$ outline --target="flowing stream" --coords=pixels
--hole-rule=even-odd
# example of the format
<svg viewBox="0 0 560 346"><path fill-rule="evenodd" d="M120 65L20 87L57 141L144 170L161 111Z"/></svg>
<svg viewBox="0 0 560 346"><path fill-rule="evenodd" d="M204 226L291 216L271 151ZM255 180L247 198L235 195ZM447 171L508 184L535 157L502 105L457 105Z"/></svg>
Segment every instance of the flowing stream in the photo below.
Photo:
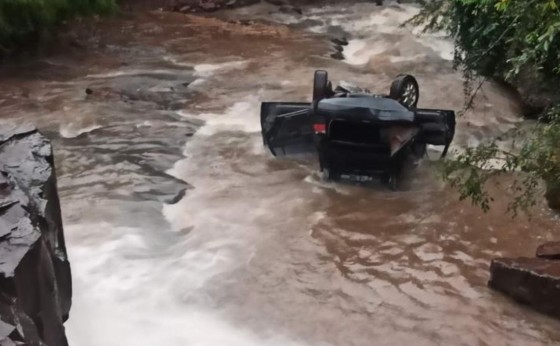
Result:
<svg viewBox="0 0 560 346"><path fill-rule="evenodd" d="M156 11L134 13L101 22L90 34L85 47L59 51L44 59L9 65L0 70L0 112L3 120L23 119L34 123L54 141L66 237L74 278L74 303L66 329L72 346L220 345L550 345L560 341L560 324L486 288L490 259L501 256L532 256L538 243L555 238L560 230L559 219L540 203L533 211L532 220L523 215L513 220L505 211L510 195L507 177L488 186L496 200L487 214L458 199L457 194L438 179L434 163L429 159L419 168L409 190L395 193L377 184L323 183L312 157L275 158L262 147L259 119L260 101L306 101L310 98L313 70L327 69L333 82L347 80L384 94L397 73L414 73L420 84L420 106L461 110L464 100L461 74L452 69L452 44L439 34L425 35L399 25L418 10L410 5L361 3L302 8L302 15L263 4L201 17ZM514 95L488 82L477 98L473 109L460 118L454 149L463 148L510 129L521 120ZM348 38L348 46L334 47L330 38ZM344 60L331 59L330 55L343 48Z"/></svg>

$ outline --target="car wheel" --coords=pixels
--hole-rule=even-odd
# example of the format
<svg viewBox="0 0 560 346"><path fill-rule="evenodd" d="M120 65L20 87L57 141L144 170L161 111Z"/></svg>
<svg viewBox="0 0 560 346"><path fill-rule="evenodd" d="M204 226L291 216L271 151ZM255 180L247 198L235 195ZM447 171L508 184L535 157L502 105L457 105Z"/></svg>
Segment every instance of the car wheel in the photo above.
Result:
<svg viewBox="0 0 560 346"><path fill-rule="evenodd" d="M328 86L328 75L327 71L321 70L317 70L314 75L313 92L313 102L315 103L327 96Z"/></svg>
<svg viewBox="0 0 560 346"><path fill-rule="evenodd" d="M416 80L413 76L409 75L400 75L391 83L390 93L390 97L398 101L406 107L410 109L416 108L418 102L419 96L419 88L418 84Z"/></svg>

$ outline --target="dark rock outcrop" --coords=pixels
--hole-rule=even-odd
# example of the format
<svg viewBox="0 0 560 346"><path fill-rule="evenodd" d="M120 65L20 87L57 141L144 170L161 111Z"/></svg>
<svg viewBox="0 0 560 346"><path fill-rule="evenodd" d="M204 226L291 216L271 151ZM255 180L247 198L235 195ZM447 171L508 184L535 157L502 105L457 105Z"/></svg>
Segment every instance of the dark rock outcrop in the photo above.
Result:
<svg viewBox="0 0 560 346"><path fill-rule="evenodd" d="M536 252L536 256L540 258L559 260L560 260L560 242L549 242L544 244L543 244L538 247Z"/></svg>
<svg viewBox="0 0 560 346"><path fill-rule="evenodd" d="M338 46L345 46L349 44L349 43L346 37L333 37L335 38L331 38L331 42Z"/></svg>
<svg viewBox="0 0 560 346"><path fill-rule="evenodd" d="M345 58L344 54L343 53L339 51L336 51L332 53L331 52L330 57L336 60L344 60Z"/></svg>
<svg viewBox="0 0 560 346"><path fill-rule="evenodd" d="M33 126L2 125L0 129L0 345L36 345L63 346L67 344L63 323L69 316L72 290L70 267L66 253L51 145Z"/></svg>
<svg viewBox="0 0 560 346"><path fill-rule="evenodd" d="M553 184L547 184L545 196L546 199L549 207L554 210L560 211L560 186L557 186L557 184L551 185Z"/></svg>
<svg viewBox="0 0 560 346"><path fill-rule="evenodd" d="M531 306L537 310L555 317L560 317L560 262L558 261L541 258L523 258L499 258L492 261L490 268L490 275L489 286L508 295L520 303L527 304Z"/></svg>

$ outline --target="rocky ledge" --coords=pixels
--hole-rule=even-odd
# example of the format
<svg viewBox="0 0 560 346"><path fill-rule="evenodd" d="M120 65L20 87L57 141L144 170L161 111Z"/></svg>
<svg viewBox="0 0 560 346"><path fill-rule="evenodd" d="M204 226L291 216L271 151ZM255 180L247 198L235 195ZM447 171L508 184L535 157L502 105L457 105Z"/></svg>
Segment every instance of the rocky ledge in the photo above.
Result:
<svg viewBox="0 0 560 346"><path fill-rule="evenodd" d="M531 258L527 257L513 258L498 258L493 260L490 267L490 279L488 284L492 288L504 293L519 302L530 306L539 311L555 317L560 318L560 260L560 242L552 242L541 245L537 250L537 257Z"/></svg>
<svg viewBox="0 0 560 346"><path fill-rule="evenodd" d="M0 129L0 345L32 345L63 346L67 344L63 323L69 316L72 290L70 269L65 246L52 151L49 141L32 126L4 125Z"/></svg>

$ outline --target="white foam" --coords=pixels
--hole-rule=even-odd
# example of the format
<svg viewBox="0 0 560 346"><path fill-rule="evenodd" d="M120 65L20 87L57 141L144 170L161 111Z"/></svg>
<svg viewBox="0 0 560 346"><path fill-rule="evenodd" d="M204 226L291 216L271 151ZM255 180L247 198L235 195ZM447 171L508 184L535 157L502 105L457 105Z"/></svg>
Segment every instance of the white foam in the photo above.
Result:
<svg viewBox="0 0 560 346"><path fill-rule="evenodd" d="M345 59L346 62L351 65L363 65L369 62L371 58L384 52L388 47L387 45L382 42L373 42L359 39L355 39L349 41L344 51Z"/></svg>
<svg viewBox="0 0 560 346"><path fill-rule="evenodd" d="M184 67L192 67L192 64L190 63L180 61L176 58L171 56L166 56L162 59L169 62L177 66Z"/></svg>
<svg viewBox="0 0 560 346"><path fill-rule="evenodd" d="M70 237L69 255L73 265L74 301L70 318L67 324L67 333L70 344L82 346L115 346L164 345L172 346L195 345L203 346L224 345L243 346L264 345L299 345L284 337L262 337L231 324L220 313L200 307L204 302L204 287L211 278L229 268L219 254L220 244L212 248L211 244L192 246L197 240L193 238L157 249L147 235L162 230L143 230L126 227L109 227L105 224L66 225L66 232ZM98 244L92 242L88 244L82 239L77 243L70 242L73 237L96 233L101 229L106 229L105 236L110 238ZM199 301L187 299L189 294Z"/></svg>
<svg viewBox="0 0 560 346"><path fill-rule="evenodd" d="M177 72L163 69L150 70L138 69L134 69L132 70L121 70L107 73L99 74L94 74L88 75L84 78L97 79L106 79L118 77L129 76L146 75L167 74L169 75L174 74Z"/></svg>
<svg viewBox="0 0 560 346"><path fill-rule="evenodd" d="M411 61L415 61L426 57L426 55L424 54L415 54L417 55L405 56L392 56L389 58L391 63L395 63Z"/></svg>
<svg viewBox="0 0 560 346"><path fill-rule="evenodd" d="M215 72L219 71L223 72L225 70L229 70L242 68L246 66L248 62L246 61L232 61L234 62L229 62L214 64L199 64L194 66L195 74L197 76L204 77L212 76Z"/></svg>
<svg viewBox="0 0 560 346"><path fill-rule="evenodd" d="M60 135L64 138L73 138L77 137L82 134L91 132L92 131L98 129L102 127L101 125L92 125L85 127L80 127L71 123L66 125L61 125L60 129L59 130Z"/></svg>
<svg viewBox="0 0 560 346"><path fill-rule="evenodd" d="M202 78L198 78L189 84L189 87L196 87L201 85L205 83L206 81L206 79Z"/></svg>
<svg viewBox="0 0 560 346"><path fill-rule="evenodd" d="M238 131L252 133L261 131L259 116L259 98L256 96L250 96L241 101L236 103L222 113L207 113L195 114L183 111L178 112L179 115L189 118L195 118L204 120L207 123L197 131L197 135L208 136L212 135L218 132L229 131Z"/></svg>
<svg viewBox="0 0 560 346"><path fill-rule="evenodd" d="M426 34L415 37L419 42L425 46L430 48L440 56L443 60L452 61L454 58L454 45L452 41L448 38L444 36L442 38L441 34L433 34L431 35Z"/></svg>
<svg viewBox="0 0 560 346"><path fill-rule="evenodd" d="M418 13L419 9L417 7L410 5L401 5L397 7L383 7L380 11L364 12L367 16L354 18L350 20L346 17L342 17L339 19L335 19L330 23L333 25L339 25L346 31L362 37L367 37L373 35L377 35L381 33L395 33L408 31L407 29L399 27L402 23L414 15Z"/></svg>
<svg viewBox="0 0 560 346"><path fill-rule="evenodd" d="M352 194L345 185L332 182L328 182L324 181L319 177L315 173L310 175L306 176L304 180L305 182L320 188L323 189L332 190L342 195L348 196Z"/></svg>
<svg viewBox="0 0 560 346"><path fill-rule="evenodd" d="M358 38L350 41L348 46L344 50L346 62L352 65L362 65L368 62L370 58L383 52L393 45L394 41L389 41L382 35L409 35L415 41L426 47L431 49L444 60L453 60L453 43L444 32L421 34L421 28L415 27L404 27L400 26L407 20L419 13L419 7L414 5L400 5L393 3L392 6L385 6L377 11L364 11L364 15L359 15L351 19L346 16L333 16L330 25L340 26L353 37ZM411 61L421 54L408 57L390 57L392 62ZM318 31L325 32L327 28L323 27Z"/></svg>

